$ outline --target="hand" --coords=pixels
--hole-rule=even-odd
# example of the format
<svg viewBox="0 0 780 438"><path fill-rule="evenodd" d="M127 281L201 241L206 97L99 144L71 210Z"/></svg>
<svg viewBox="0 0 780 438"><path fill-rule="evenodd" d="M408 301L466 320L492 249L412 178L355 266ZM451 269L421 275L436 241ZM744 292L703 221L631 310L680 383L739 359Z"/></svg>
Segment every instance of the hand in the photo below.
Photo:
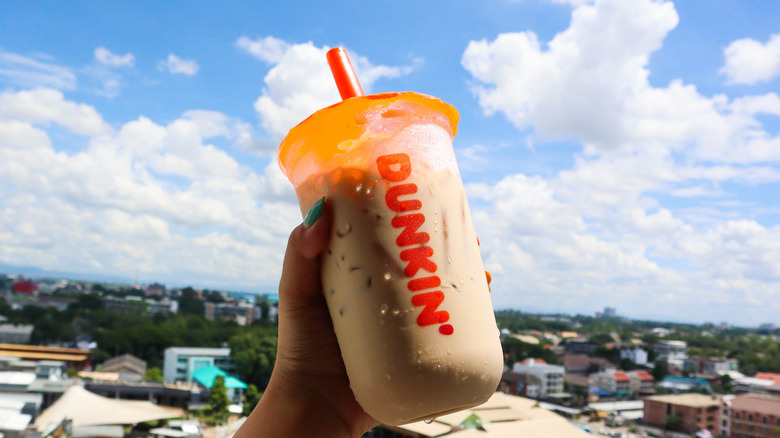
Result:
<svg viewBox="0 0 780 438"><path fill-rule="evenodd" d="M307 217L308 227L301 223L291 234L286 252L279 289L279 336L276 363L269 384L258 405L236 434L235 438L315 436L322 437L358 437L378 423L364 411L356 401L350 387L320 282L320 264L319 255L327 246L330 235L331 215L328 206L324 203L320 216L312 218L311 212Z"/></svg>

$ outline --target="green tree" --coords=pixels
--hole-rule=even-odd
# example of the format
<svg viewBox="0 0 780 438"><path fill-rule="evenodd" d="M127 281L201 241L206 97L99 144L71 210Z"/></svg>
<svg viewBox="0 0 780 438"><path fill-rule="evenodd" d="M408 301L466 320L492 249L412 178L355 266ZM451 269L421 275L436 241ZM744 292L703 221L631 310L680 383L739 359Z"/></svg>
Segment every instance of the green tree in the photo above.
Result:
<svg viewBox="0 0 780 438"><path fill-rule="evenodd" d="M0 315L7 316L11 315L12 311L13 311L12 308L3 297L0 297Z"/></svg>
<svg viewBox="0 0 780 438"><path fill-rule="evenodd" d="M255 407L259 401L262 395L254 384L249 384L247 390L245 394L243 406L243 415L248 416L252 411Z"/></svg>
<svg viewBox="0 0 780 438"><path fill-rule="evenodd" d="M251 327L256 330L244 332L231 337L228 344L230 348L232 361L236 364L236 369L239 374L250 383L254 384L259 388L266 388L275 362L277 345L277 337L274 335L264 334L260 327Z"/></svg>
<svg viewBox="0 0 780 438"><path fill-rule="evenodd" d="M216 377L210 390L210 398L209 402L212 416L220 425L227 421L229 414L229 407L230 401L227 394L227 389L225 385L225 377L221 375Z"/></svg>
<svg viewBox="0 0 780 438"><path fill-rule="evenodd" d="M192 315L203 316L205 307L203 300L199 298L197 292L191 287L182 288L182 294L179 300L179 313L186 315Z"/></svg>
<svg viewBox="0 0 780 438"><path fill-rule="evenodd" d="M661 359L656 361L653 368L652 372L651 372L656 382L659 382L665 378L669 374L669 370L668 363L665 359Z"/></svg>
<svg viewBox="0 0 780 438"><path fill-rule="evenodd" d="M152 367L148 368L143 378L144 381L153 381L162 382L164 379L162 372L159 367Z"/></svg>
<svg viewBox="0 0 780 438"><path fill-rule="evenodd" d="M682 427L683 421L682 417L680 413L675 412L665 418L663 425L664 429L669 430L676 431L680 431Z"/></svg>

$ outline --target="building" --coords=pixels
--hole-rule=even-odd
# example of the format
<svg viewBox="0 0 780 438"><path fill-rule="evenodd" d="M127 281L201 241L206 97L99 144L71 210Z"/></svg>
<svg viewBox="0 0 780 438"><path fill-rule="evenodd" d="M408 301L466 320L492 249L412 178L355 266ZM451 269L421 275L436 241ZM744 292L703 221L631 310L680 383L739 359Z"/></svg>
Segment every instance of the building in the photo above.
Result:
<svg viewBox="0 0 780 438"><path fill-rule="evenodd" d="M758 379L772 380L776 383L780 383L780 373L768 372L758 372L754 377Z"/></svg>
<svg viewBox="0 0 780 438"><path fill-rule="evenodd" d="M193 380L202 386L204 389L209 390L213 387L218 376L222 376L227 393L228 398L234 403L242 403L243 395L248 386L247 384L235 377L228 374L219 368L214 366L198 369L192 373Z"/></svg>
<svg viewBox="0 0 780 438"><path fill-rule="evenodd" d="M192 404L205 402L209 399L198 389L191 386L160 382L136 381L93 379L84 381L84 388L93 393L113 399L145 401L150 401L158 405L182 408L187 408Z"/></svg>
<svg viewBox="0 0 780 438"><path fill-rule="evenodd" d="M730 425L731 405L731 401L736 397L733 395L722 395L722 401L720 415L720 437L729 437L731 428Z"/></svg>
<svg viewBox="0 0 780 438"><path fill-rule="evenodd" d="M126 354L109 359L103 363L100 369L101 372L137 375L143 377L146 373L147 366L146 361L143 360L130 354Z"/></svg>
<svg viewBox="0 0 780 438"><path fill-rule="evenodd" d="M675 376L667 376L660 382L659 382L657 386L664 389L670 393L683 393L691 391L712 392L710 384L706 379L689 377Z"/></svg>
<svg viewBox="0 0 780 438"><path fill-rule="evenodd" d="M38 285L28 280L22 280L14 283L12 287L13 293L16 294L30 295L31 296L35 294L38 289Z"/></svg>
<svg viewBox="0 0 780 438"><path fill-rule="evenodd" d="M564 350L565 354L569 354L588 355L592 354L598 349L598 345L594 343L584 339L569 339L564 345Z"/></svg>
<svg viewBox="0 0 780 438"><path fill-rule="evenodd" d="M166 290L165 286L157 283L155 283L146 287L144 294L148 297L152 296L161 297L165 296Z"/></svg>
<svg viewBox="0 0 780 438"><path fill-rule="evenodd" d="M687 345L685 341L671 340L663 340L654 345L654 349L657 354L656 360L665 359L668 363L682 365L687 357Z"/></svg>
<svg viewBox="0 0 780 438"><path fill-rule="evenodd" d="M248 325L252 323L254 315L254 305L244 302L233 303L229 302L213 303L215 302L207 302L205 305L204 317L208 320L228 320L235 321L240 325Z"/></svg>
<svg viewBox="0 0 780 438"><path fill-rule="evenodd" d="M629 349L621 350L620 355L621 359L627 359L632 361L637 365L644 365L648 364L648 352L643 349L639 348Z"/></svg>
<svg viewBox="0 0 780 438"><path fill-rule="evenodd" d="M228 373L235 373L235 366L230 356L230 348L202 348L180 347L172 347L165 350L164 355L164 362L163 373L164 381L169 383L180 382L185 382L189 384L193 383L192 373L202 368L213 366L217 367Z"/></svg>
<svg viewBox="0 0 780 438"><path fill-rule="evenodd" d="M112 310L127 313L137 313L156 314L169 315L177 311L178 302L165 299L159 301L152 299L148 300L138 296L130 295L125 297L107 296L103 299L103 308L106 310Z"/></svg>
<svg viewBox="0 0 780 438"><path fill-rule="evenodd" d="M668 395L651 396L644 399L643 421L647 424L663 428L667 423L667 419L674 414L678 415L681 420L680 432L694 434L702 430L708 430L713 436L720 433L719 423L720 419L721 399L717 396L698 394L690 394Z"/></svg>
<svg viewBox="0 0 780 438"><path fill-rule="evenodd" d="M60 361L65 363L69 366L79 370L89 366L88 357L89 351L85 350L69 348L46 347L16 344L0 344L0 356L14 357L22 360L37 363L41 361Z"/></svg>
<svg viewBox="0 0 780 438"><path fill-rule="evenodd" d="M565 371L564 367L557 365L552 365L530 358L522 362L519 362L514 365L512 372L535 377L533 385L529 382L525 394L532 398L546 398L554 394L559 394L564 392L564 379Z"/></svg>
<svg viewBox="0 0 780 438"><path fill-rule="evenodd" d="M643 370L638 370L636 371L631 371L626 373L632 382L632 388L637 388L633 390L646 394L655 392L655 380L653 376L648 372Z"/></svg>
<svg viewBox="0 0 780 438"><path fill-rule="evenodd" d="M552 406L529 399L496 392L488 401L481 405L464 410L439 416L429 422L422 421L396 426L381 425L366 435L372 438L416 438L435 437L439 438L524 437L585 438L593 436L544 406ZM570 411L576 411L561 407L557 407Z"/></svg>
<svg viewBox="0 0 780 438"><path fill-rule="evenodd" d="M617 366L603 358L598 358L577 354L568 354L563 356L563 363L567 374L573 374L587 376L591 374L613 370L617 370Z"/></svg>
<svg viewBox="0 0 780 438"><path fill-rule="evenodd" d="M683 366L683 370L688 371L692 371L699 374L714 375L718 375L722 372L729 371L734 371L738 369L738 362L736 359L720 358L704 357L694 356L684 360Z"/></svg>
<svg viewBox="0 0 780 438"><path fill-rule="evenodd" d="M0 324L0 343L17 344L29 344L30 342L32 333L34 329L34 326L30 324L12 324Z"/></svg>
<svg viewBox="0 0 780 438"><path fill-rule="evenodd" d="M767 393L770 387L774 386L776 384L775 380L753 377L746 377L734 380L735 390L736 394L755 393Z"/></svg>
<svg viewBox="0 0 780 438"><path fill-rule="evenodd" d="M633 386L632 384L632 380L624 371L618 370L613 371L608 371L592 374L589 378L590 386L619 396L626 395L632 392L638 392L639 388L639 383L637 380Z"/></svg>
<svg viewBox="0 0 780 438"><path fill-rule="evenodd" d="M730 425L730 433L727 437L736 438L775 438L780 435L780 398L758 394L745 394L736 396L731 402L729 419Z"/></svg>

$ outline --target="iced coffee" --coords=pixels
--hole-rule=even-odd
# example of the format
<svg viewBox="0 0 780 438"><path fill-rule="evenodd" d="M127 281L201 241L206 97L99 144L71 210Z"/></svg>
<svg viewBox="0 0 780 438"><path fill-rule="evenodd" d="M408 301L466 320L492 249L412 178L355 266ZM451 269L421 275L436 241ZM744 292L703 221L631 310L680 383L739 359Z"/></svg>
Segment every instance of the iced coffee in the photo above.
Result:
<svg viewBox="0 0 780 438"><path fill-rule="evenodd" d="M280 147L280 164L295 186L303 214L324 195L334 214L330 242L322 258L322 285L352 389L360 406L379 421L392 425L427 419L483 403L495 392L502 372L502 353L485 274L469 210L452 147L458 116L453 107L435 98L414 93L393 93L350 98L320 111L290 131Z"/></svg>

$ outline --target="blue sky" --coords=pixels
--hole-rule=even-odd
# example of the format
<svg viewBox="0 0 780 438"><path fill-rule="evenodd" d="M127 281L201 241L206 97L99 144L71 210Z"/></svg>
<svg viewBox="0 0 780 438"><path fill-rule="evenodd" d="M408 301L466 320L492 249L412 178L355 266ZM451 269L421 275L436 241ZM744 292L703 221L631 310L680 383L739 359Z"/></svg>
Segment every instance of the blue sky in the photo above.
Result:
<svg viewBox="0 0 780 438"><path fill-rule="evenodd" d="M61 271L266 293L275 291L288 232L301 220L292 188L275 165L275 148L288 129L315 110L339 100L325 63L324 52L333 46L346 46L368 92L410 90L435 95L457 107L462 117L455 145L487 268L495 275L492 295L495 307L540 312L592 313L609 305L628 317L697 322L708 321L751 325L776 321L780 308L780 96L780 2L609 0L486 0L482 2L278 2L124 2L5 2L0 5L0 263Z"/></svg>

